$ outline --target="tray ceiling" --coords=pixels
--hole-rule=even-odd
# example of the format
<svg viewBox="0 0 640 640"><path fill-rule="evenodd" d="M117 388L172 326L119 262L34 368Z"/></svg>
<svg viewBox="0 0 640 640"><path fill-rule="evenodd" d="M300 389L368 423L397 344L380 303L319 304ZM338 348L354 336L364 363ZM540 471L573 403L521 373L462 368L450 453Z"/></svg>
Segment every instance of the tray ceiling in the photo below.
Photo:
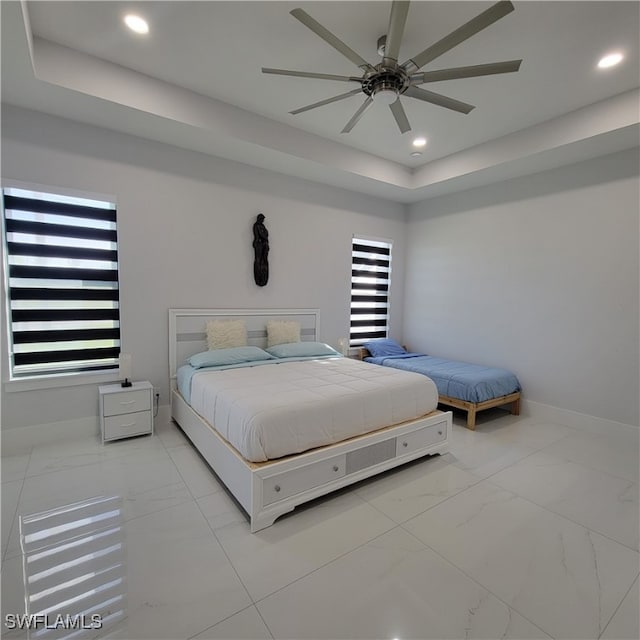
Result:
<svg viewBox="0 0 640 640"><path fill-rule="evenodd" d="M358 76L361 71L288 13L299 6L374 65L379 61L375 42L387 29L391 2L124 2L52 2L2 3L3 101L22 106L347 188L405 202L629 147L638 143L639 7L638 2L514 2L516 10L424 67L429 70L523 58L520 72L432 83L427 88L477 106L468 116L404 97L402 101L413 130L401 135L387 106L375 103L350 134L339 133L363 100L360 95L297 115L287 113L292 109L345 92L345 83L261 74L261 66ZM400 54L402 61L424 49L493 4L492 2L411 2ZM150 34L138 37L123 26L122 16L133 9L149 22ZM607 72L595 68L599 58L610 50L624 51L625 61ZM412 139L420 134L429 141L419 157L412 157Z"/></svg>

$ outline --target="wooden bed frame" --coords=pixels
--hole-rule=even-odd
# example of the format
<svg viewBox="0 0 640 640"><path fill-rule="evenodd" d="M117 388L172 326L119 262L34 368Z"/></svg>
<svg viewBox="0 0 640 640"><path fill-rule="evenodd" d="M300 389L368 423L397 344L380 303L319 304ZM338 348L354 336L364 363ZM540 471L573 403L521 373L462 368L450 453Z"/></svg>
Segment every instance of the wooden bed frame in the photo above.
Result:
<svg viewBox="0 0 640 640"><path fill-rule="evenodd" d="M451 412L435 411L418 419L391 426L335 444L263 463L252 463L243 458L213 427L191 408L176 387L176 371L190 355L206 350L205 324L208 319L244 318L247 324L250 344L264 347L266 342L266 322L271 319L295 320L301 323L301 339L315 341L318 334L319 310L313 309L239 310L169 309L169 357L171 385L171 414L173 418L248 514L252 533L268 527L281 515L292 510L298 505L353 483L423 456L443 453L448 450L452 419Z"/></svg>
<svg viewBox="0 0 640 640"><path fill-rule="evenodd" d="M479 402L471 402L439 394L439 404L441 404L463 410L467 412L467 421L466 425L468 429L475 430L477 412L482 410L511 404L510 413L513 415L520 415L520 409L521 391ZM360 358L363 359L370 356L369 350L360 347Z"/></svg>
<svg viewBox="0 0 640 640"><path fill-rule="evenodd" d="M485 409L511 404L510 413L516 415L520 415L520 404L521 392L514 392L514 393L481 402L471 402L445 396L439 394L439 403L456 408L467 411L467 428L475 431L476 423L476 416L477 412Z"/></svg>

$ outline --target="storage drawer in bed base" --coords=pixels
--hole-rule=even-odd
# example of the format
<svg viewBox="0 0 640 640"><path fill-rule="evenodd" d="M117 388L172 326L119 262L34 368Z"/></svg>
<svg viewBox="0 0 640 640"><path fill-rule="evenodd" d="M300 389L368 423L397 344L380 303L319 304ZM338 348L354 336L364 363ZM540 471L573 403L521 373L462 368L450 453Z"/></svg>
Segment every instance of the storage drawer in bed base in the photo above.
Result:
<svg viewBox="0 0 640 640"><path fill-rule="evenodd" d="M262 480L262 504L266 506L349 476L364 472L364 477L371 474L366 473L368 469L374 469L390 461L402 461L409 456L414 456L427 448L447 439L447 422L444 420L435 424L372 444L310 464L282 472L264 476Z"/></svg>

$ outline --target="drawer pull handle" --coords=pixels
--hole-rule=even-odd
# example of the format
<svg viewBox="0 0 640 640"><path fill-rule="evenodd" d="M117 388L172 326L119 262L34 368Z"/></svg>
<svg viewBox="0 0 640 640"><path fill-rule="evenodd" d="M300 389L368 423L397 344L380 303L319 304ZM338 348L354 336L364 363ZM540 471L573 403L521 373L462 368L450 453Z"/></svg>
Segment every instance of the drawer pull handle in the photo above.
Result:
<svg viewBox="0 0 640 640"><path fill-rule="evenodd" d="M403 448L404 447L408 447L408 441L407 443L406 441L402 443Z"/></svg>
<svg viewBox="0 0 640 640"><path fill-rule="evenodd" d="M120 428L124 429L125 428L130 428L135 426L137 424L134 422L132 423L126 424L122 424L121 423Z"/></svg>
<svg viewBox="0 0 640 640"><path fill-rule="evenodd" d="M279 485L275 485L275 487L274 488L276 492L280 492L281 488Z"/></svg>
<svg viewBox="0 0 640 640"><path fill-rule="evenodd" d="M121 400L120 405L125 406L133 404L135 404L136 401L134 400L130 400L132 401L122 401Z"/></svg>
<svg viewBox="0 0 640 640"><path fill-rule="evenodd" d="M334 465L333 467L333 471L336 472L340 469L339 468L338 465Z"/></svg>
<svg viewBox="0 0 640 640"><path fill-rule="evenodd" d="M438 430L438 435L443 435L443 431L442 430Z"/></svg>

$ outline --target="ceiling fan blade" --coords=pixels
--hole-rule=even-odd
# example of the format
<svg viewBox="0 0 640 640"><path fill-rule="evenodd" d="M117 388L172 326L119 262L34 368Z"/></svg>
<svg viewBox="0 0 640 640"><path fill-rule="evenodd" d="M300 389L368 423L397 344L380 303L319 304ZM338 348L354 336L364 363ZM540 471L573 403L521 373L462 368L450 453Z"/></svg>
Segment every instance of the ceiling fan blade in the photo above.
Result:
<svg viewBox="0 0 640 640"><path fill-rule="evenodd" d="M365 60L338 38L303 10L299 8L291 10L290 14L297 19L330 45L356 65L364 70L373 70L373 67Z"/></svg>
<svg viewBox="0 0 640 640"><path fill-rule="evenodd" d="M502 62L460 67L419 73L415 74L411 77L411 84L414 85L426 83L456 79L490 75L515 72L519 70L522 60L513 60Z"/></svg>
<svg viewBox="0 0 640 640"><path fill-rule="evenodd" d="M372 104L373 100L369 95L365 101L356 112L341 132L342 133L349 133L360 119L369 106Z"/></svg>
<svg viewBox="0 0 640 640"><path fill-rule="evenodd" d="M306 78L331 80L349 82L357 82L362 83L362 78L338 75L317 73L288 70L268 68L263 67L261 71L265 74L271 74Z"/></svg>
<svg viewBox="0 0 640 640"><path fill-rule="evenodd" d="M404 109L401 103L399 97L395 102L390 105L390 108L398 126L400 130L401 134L403 134L411 130L411 127L407 117Z"/></svg>
<svg viewBox="0 0 640 640"><path fill-rule="evenodd" d="M397 63L402 38L409 8L409 1L394 0L391 10L389 24L387 31L383 64L388 65L390 60Z"/></svg>
<svg viewBox="0 0 640 640"><path fill-rule="evenodd" d="M492 24L515 9L510 0L501 0L433 45L407 61L401 65L405 71L410 74L418 70L428 63Z"/></svg>
<svg viewBox="0 0 640 640"><path fill-rule="evenodd" d="M349 92L341 94L337 96L323 100L289 112L290 114L294 115L334 102L350 97L359 93L361 93L361 89L356 89Z"/></svg>
<svg viewBox="0 0 640 640"><path fill-rule="evenodd" d="M476 107L474 106L433 92L425 90L415 86L411 86L402 94L411 97L456 111L467 114Z"/></svg>

